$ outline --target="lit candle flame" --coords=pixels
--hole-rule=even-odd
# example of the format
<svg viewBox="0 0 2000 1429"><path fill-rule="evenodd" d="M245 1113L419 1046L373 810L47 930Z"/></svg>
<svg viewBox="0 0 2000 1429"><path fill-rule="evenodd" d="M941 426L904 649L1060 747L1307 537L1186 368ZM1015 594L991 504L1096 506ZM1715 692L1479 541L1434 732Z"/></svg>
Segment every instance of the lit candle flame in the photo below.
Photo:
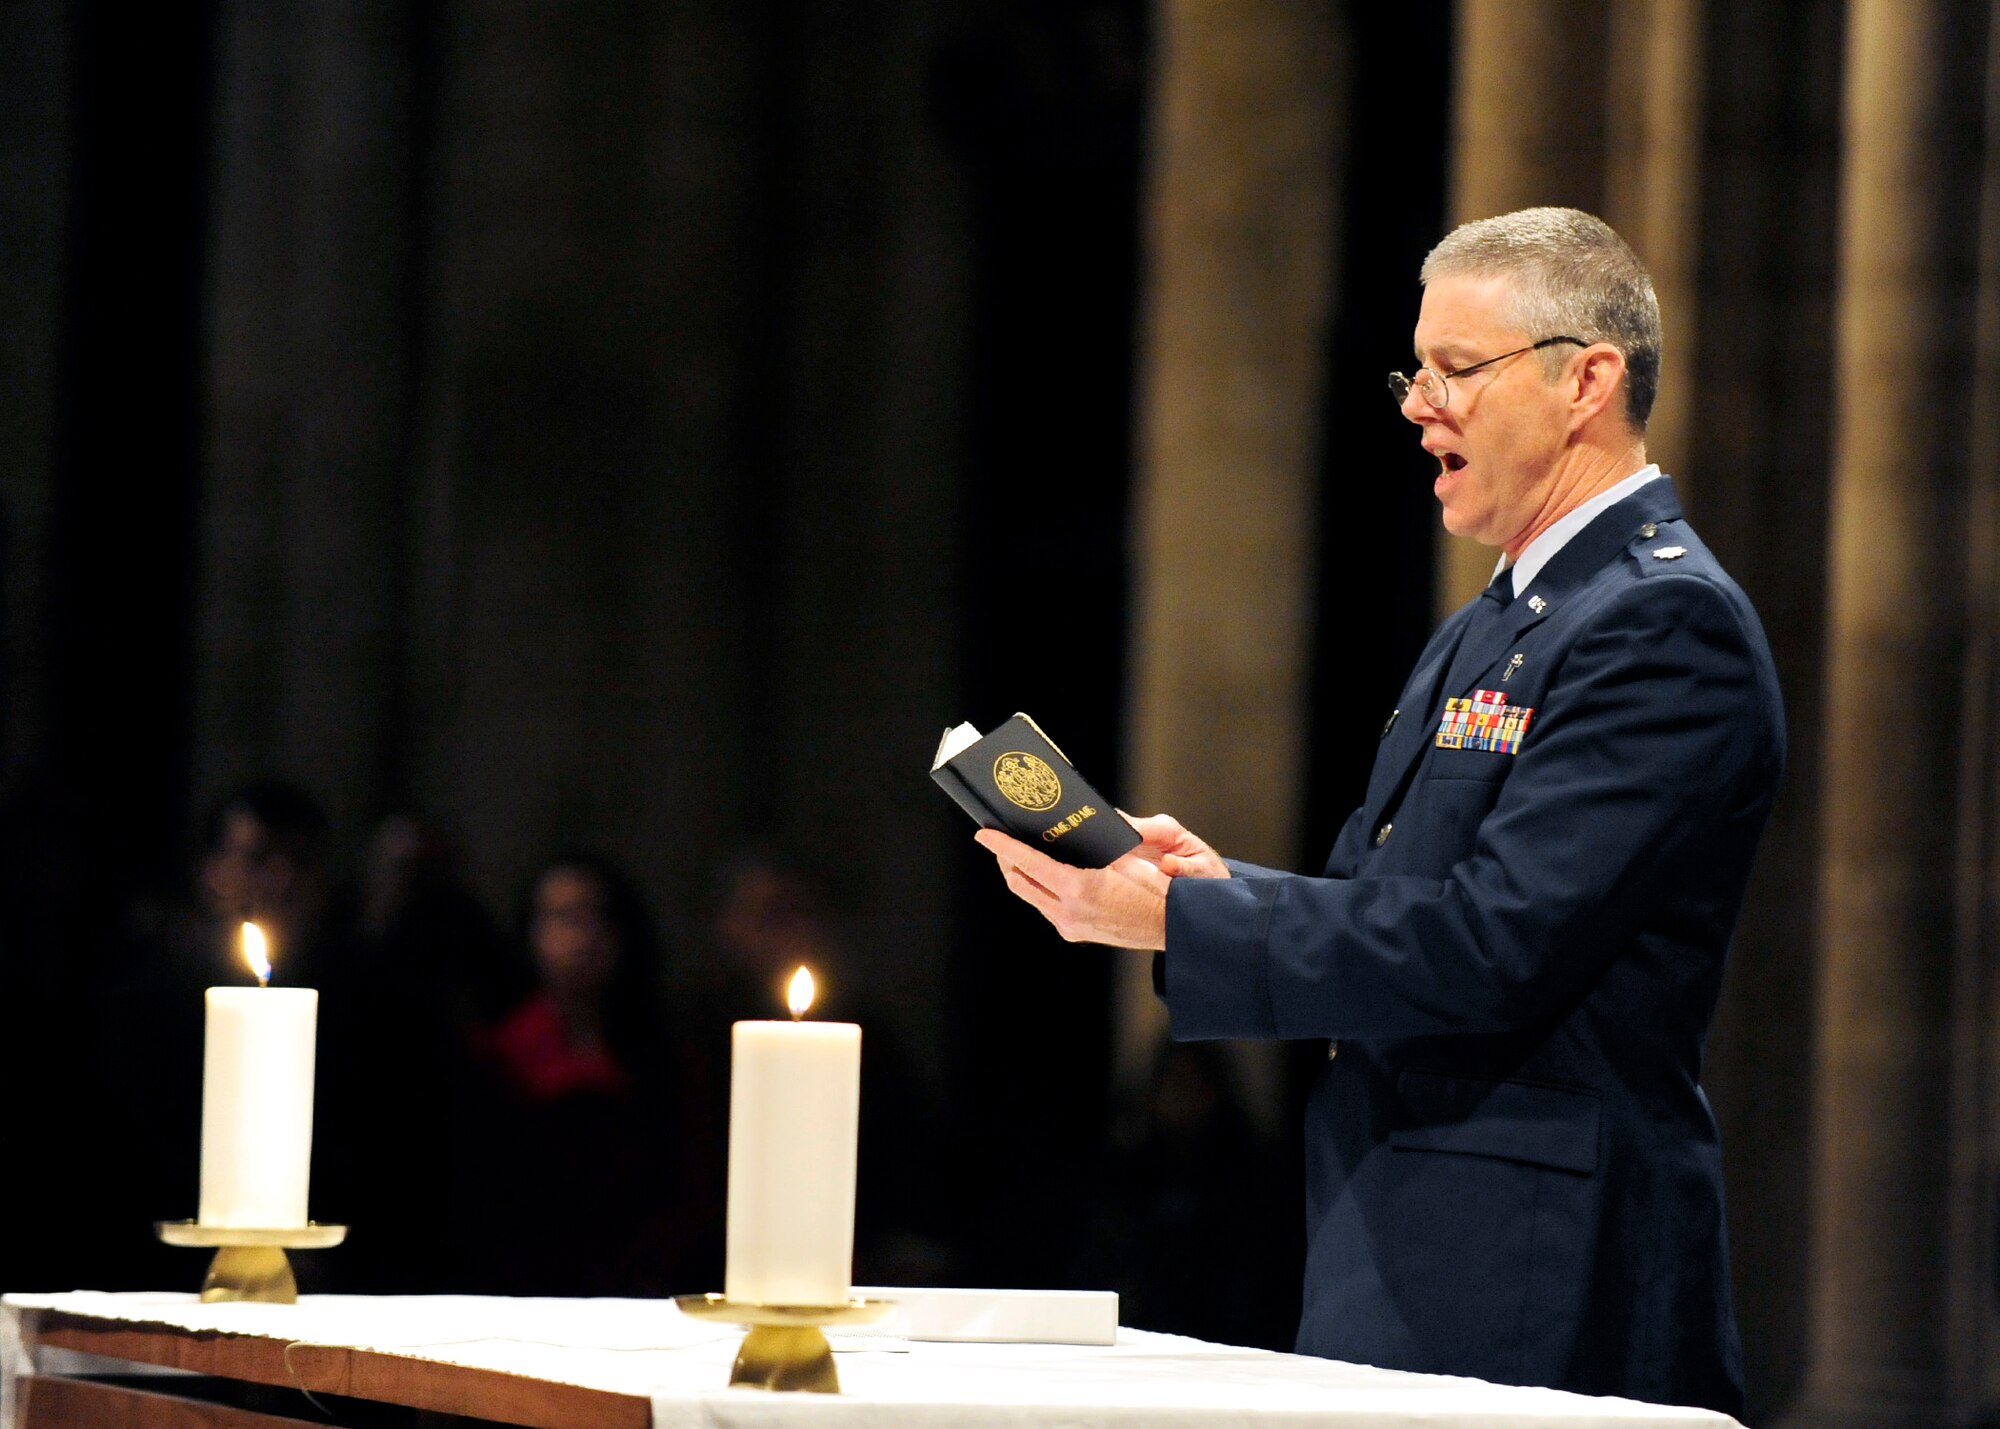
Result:
<svg viewBox="0 0 2000 1429"><path fill-rule="evenodd" d="M789 983L787 999L793 1019L798 1021L810 1007L815 997L815 982L808 968L802 965L797 969Z"/></svg>
<svg viewBox="0 0 2000 1429"><path fill-rule="evenodd" d="M268 956L267 939L262 929L253 921L245 921L241 926L241 943L244 959L258 979L260 986L267 986L272 969Z"/></svg>

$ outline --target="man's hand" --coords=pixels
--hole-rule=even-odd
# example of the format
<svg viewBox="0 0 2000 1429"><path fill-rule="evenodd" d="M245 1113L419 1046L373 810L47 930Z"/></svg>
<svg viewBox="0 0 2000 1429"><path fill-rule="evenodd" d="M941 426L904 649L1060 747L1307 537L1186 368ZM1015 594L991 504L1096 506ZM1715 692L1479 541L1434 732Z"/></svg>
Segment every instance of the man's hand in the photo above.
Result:
<svg viewBox="0 0 2000 1429"><path fill-rule="evenodd" d="M1010 890L1041 912L1065 940L1147 950L1165 947L1165 907L1167 887L1173 876L1228 877L1228 870L1211 848L1167 815L1132 820L1145 842L1103 869L1083 869L1064 864L997 830L982 830L975 839L995 856Z"/></svg>
<svg viewBox="0 0 2000 1429"><path fill-rule="evenodd" d="M1135 849L1102 869L1077 868L1058 861L997 830L981 830L975 840L995 855L1009 889L1045 916L1065 940L1139 949L1163 949L1165 940L1165 898L1170 877Z"/></svg>
<svg viewBox="0 0 2000 1429"><path fill-rule="evenodd" d="M1228 878L1230 874L1221 857L1206 843L1168 815L1137 817L1125 815L1145 840L1133 854L1155 864L1171 876L1183 876Z"/></svg>

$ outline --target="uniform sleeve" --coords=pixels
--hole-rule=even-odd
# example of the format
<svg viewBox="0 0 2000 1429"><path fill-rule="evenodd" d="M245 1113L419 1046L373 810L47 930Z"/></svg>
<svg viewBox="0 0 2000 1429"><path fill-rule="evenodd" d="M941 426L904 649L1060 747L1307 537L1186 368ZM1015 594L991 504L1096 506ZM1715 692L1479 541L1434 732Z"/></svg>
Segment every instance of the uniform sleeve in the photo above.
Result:
<svg viewBox="0 0 2000 1429"><path fill-rule="evenodd" d="M1701 850L1740 835L1740 821L1760 822L1776 784L1782 747L1775 696L1738 610L1720 588L1695 575L1641 579L1617 594L1572 645L1542 698L1533 726L1466 856L1441 876L1357 876L1175 881L1168 892L1164 985L1175 1037L1315 1038L1516 1031L1536 1025L1587 988Z"/></svg>

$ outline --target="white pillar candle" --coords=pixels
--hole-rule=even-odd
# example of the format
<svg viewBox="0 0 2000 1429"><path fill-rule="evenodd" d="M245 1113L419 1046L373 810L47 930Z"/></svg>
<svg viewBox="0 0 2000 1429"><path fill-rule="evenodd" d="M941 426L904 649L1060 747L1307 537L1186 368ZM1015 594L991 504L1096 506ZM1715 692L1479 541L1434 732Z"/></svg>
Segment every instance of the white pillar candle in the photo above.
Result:
<svg viewBox="0 0 2000 1429"><path fill-rule="evenodd" d="M731 1301L777 1305L832 1306L845 1304L851 1296L858 1120L861 1028L854 1023L739 1021L732 1028L732 1050L725 1295Z"/></svg>
<svg viewBox="0 0 2000 1429"><path fill-rule="evenodd" d="M207 989L199 1215L201 1225L237 1228L290 1228L306 1225L312 1130L317 990L293 988L217 987Z"/></svg>

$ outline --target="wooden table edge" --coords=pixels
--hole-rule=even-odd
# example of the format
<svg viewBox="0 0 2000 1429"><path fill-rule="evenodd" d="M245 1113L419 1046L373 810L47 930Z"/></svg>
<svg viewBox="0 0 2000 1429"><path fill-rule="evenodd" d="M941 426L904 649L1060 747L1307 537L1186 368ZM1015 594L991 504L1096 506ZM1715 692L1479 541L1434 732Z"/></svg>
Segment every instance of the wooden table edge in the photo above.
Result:
<svg viewBox="0 0 2000 1429"><path fill-rule="evenodd" d="M54 1309L19 1308L23 1342L168 1368L522 1425L535 1429L651 1429L651 1400L646 1397L381 1351L282 1340L266 1336L191 1330L141 1319L110 1318Z"/></svg>
<svg viewBox="0 0 2000 1429"><path fill-rule="evenodd" d="M59 1376L30 1375L21 1380L21 1398L16 1410L18 1429L79 1429L83 1426L115 1426L119 1429L158 1424L178 1429L327 1429L323 1420L296 1418L187 1398L163 1388Z"/></svg>

